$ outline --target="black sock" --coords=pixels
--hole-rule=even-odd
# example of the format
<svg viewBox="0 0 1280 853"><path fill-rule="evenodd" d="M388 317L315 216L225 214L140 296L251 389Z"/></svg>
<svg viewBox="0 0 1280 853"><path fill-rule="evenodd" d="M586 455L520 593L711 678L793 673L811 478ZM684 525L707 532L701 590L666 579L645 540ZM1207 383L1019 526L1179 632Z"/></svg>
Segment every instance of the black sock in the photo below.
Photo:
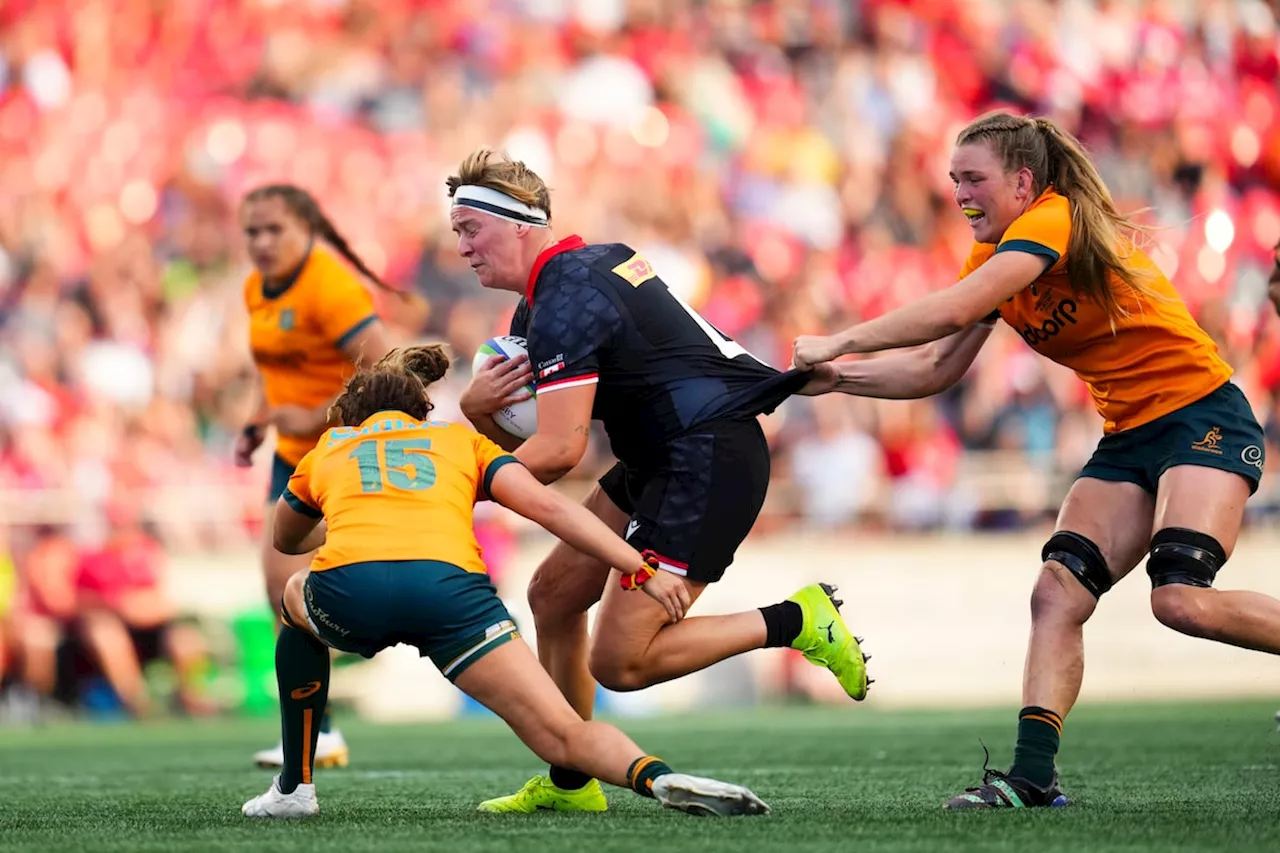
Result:
<svg viewBox="0 0 1280 853"><path fill-rule="evenodd" d="M653 782L660 777L674 772L662 760L654 756L643 756L632 763L628 769L627 774L628 782L634 791L643 796L653 797L652 790Z"/></svg>
<svg viewBox="0 0 1280 853"><path fill-rule="evenodd" d="M287 626L282 628L277 640L276 667L282 723L282 740L284 752L284 765L280 774L279 787L282 793L291 793L300 784L311 784L315 753L320 721L326 705L330 674L329 649L304 631Z"/></svg>
<svg viewBox="0 0 1280 853"><path fill-rule="evenodd" d="M790 647L803 629L803 611L798 603L790 601L785 601L781 603L760 608L766 627L766 648L783 647Z"/></svg>
<svg viewBox="0 0 1280 853"><path fill-rule="evenodd" d="M332 728L331 712L326 708L320 719L319 730L322 733L330 733ZM295 625L288 613L287 607L282 595L279 606L280 612L283 616L282 627L286 626L291 627Z"/></svg>
<svg viewBox="0 0 1280 853"><path fill-rule="evenodd" d="M555 786L563 790L576 790L585 786L591 781L592 777L579 771L550 764L550 779Z"/></svg>
<svg viewBox="0 0 1280 853"><path fill-rule="evenodd" d="M1030 705L1020 711L1014 761L1009 775L1025 779L1041 788L1047 788L1052 782L1055 770L1055 759L1059 746L1062 728L1062 719L1056 712Z"/></svg>

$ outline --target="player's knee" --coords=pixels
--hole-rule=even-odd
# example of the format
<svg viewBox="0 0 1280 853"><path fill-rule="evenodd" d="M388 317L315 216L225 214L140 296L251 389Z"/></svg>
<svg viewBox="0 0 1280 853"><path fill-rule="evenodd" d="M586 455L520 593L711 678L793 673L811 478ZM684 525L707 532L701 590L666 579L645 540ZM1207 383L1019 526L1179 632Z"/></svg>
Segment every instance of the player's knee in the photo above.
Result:
<svg viewBox="0 0 1280 853"><path fill-rule="evenodd" d="M555 589L556 585L554 575L557 569L544 561L535 572L530 581L527 591L528 602L535 619L543 618L556 612L558 603Z"/></svg>
<svg viewBox="0 0 1280 853"><path fill-rule="evenodd" d="M600 652L597 647L592 650L589 660L589 668L592 676L602 687L617 692L626 692L637 691L650 686L653 682L640 661L630 657L623 657L611 652Z"/></svg>
<svg viewBox="0 0 1280 853"><path fill-rule="evenodd" d="M603 579L608 573L608 567L591 558L566 548L557 547L539 566L530 582L527 593L528 601L540 633L555 629L559 623L572 616L585 616L590 606L599 600L603 587ZM596 576L602 576L597 582Z"/></svg>
<svg viewBox="0 0 1280 853"><path fill-rule="evenodd" d="M1220 636L1222 627L1215 609L1210 606L1210 597L1215 593L1209 589L1179 584L1170 584L1153 588L1151 596L1152 613L1161 624L1180 633L1200 638L1215 639Z"/></svg>
<svg viewBox="0 0 1280 853"><path fill-rule="evenodd" d="M1096 601L1112 587L1113 581L1108 564L1100 548L1087 537L1070 531L1058 531L1047 541L1042 550L1042 559L1047 564L1056 564L1064 568L1075 581Z"/></svg>
<svg viewBox="0 0 1280 853"><path fill-rule="evenodd" d="M1151 540L1147 571L1154 589L1172 585L1205 588L1211 587L1218 573L1228 556L1224 548L1214 537L1190 529L1172 527L1159 530Z"/></svg>
<svg viewBox="0 0 1280 853"><path fill-rule="evenodd" d="M1192 636L1214 638L1221 634L1222 629L1217 612L1211 605L1211 586L1228 555L1223 547L1213 536L1182 528L1165 528L1156 533L1152 540L1147 570L1153 586L1151 600L1152 611L1158 621L1172 629Z"/></svg>
<svg viewBox="0 0 1280 853"><path fill-rule="evenodd" d="M1055 562L1047 562L1043 567L1033 589L1030 602L1030 608L1033 625L1051 622L1083 624L1089 619L1096 607L1097 600L1084 589L1070 571Z"/></svg>

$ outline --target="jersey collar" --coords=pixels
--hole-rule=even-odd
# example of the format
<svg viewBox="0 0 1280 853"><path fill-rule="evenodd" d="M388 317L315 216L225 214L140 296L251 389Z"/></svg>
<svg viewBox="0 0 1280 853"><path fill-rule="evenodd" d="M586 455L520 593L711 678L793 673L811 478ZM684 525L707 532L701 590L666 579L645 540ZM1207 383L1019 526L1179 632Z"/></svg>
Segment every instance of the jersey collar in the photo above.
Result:
<svg viewBox="0 0 1280 853"><path fill-rule="evenodd" d="M294 270L281 282L274 286L268 284L264 277L262 280L262 294L265 299L270 300L276 299L283 295L296 283L311 260L314 249L314 237L308 244L307 250L302 260Z"/></svg>
<svg viewBox="0 0 1280 853"><path fill-rule="evenodd" d="M382 409L373 413L360 424L361 428L376 420L384 420L392 416L400 416L401 419L417 423L418 419L400 409Z"/></svg>
<svg viewBox="0 0 1280 853"><path fill-rule="evenodd" d="M535 290L538 278L545 264L558 254L586 247L585 241L579 235L570 235L549 247L539 254L536 258L528 279L525 296L528 303L532 305Z"/></svg>

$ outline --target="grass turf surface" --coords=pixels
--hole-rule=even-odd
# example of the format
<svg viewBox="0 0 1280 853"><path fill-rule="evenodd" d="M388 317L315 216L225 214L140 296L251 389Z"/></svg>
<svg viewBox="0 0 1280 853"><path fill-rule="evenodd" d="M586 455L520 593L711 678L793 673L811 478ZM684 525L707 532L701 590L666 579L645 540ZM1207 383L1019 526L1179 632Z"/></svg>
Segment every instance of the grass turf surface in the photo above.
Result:
<svg viewBox="0 0 1280 853"><path fill-rule="evenodd" d="M940 802L979 779L984 739L1002 770L1011 758L1015 711L881 712L864 709L784 709L622 723L641 744L681 770L747 784L774 807L771 817L703 821L660 809L653 802L606 786L612 810L604 815L490 816L474 812L476 801L515 790L540 765L498 722L484 720L417 726L373 726L339 720L352 747L352 767L316 773L323 814L308 822L253 822L239 815L240 803L265 789L271 775L248 766L249 754L275 738L273 725L265 721L58 726L39 730L0 730L0 851L393 851L651 851L656 848L707 851L913 851L1280 850L1280 738L1271 719L1275 705L1254 703L1079 708L1069 719L1061 762L1071 809L946 813Z"/></svg>

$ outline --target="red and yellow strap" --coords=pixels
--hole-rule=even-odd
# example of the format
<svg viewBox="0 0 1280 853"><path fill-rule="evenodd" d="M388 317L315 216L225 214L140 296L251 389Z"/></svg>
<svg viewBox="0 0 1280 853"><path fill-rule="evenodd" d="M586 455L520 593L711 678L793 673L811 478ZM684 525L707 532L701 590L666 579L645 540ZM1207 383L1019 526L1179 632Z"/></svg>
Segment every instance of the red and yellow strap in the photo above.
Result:
<svg viewBox="0 0 1280 853"><path fill-rule="evenodd" d="M623 574L621 578L621 586L623 590L632 591L637 589L656 575L659 563L657 555L650 550L642 551L643 564L634 574Z"/></svg>

